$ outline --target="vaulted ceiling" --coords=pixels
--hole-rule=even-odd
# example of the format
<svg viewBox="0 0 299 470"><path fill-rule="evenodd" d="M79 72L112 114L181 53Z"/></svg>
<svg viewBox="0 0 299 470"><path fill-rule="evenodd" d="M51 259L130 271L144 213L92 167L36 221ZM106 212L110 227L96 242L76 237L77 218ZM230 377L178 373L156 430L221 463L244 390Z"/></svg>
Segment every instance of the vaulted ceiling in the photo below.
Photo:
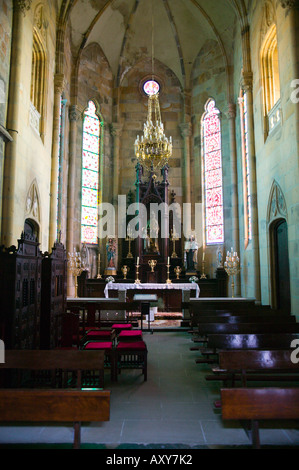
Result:
<svg viewBox="0 0 299 470"><path fill-rule="evenodd" d="M95 42L99 44L110 65L116 84L120 83L123 76L128 69L137 64L141 59L154 57L172 70L181 82L182 87L188 87L194 62L203 45L209 40L217 41L222 52L224 64L228 67L231 61L234 42L234 33L237 23L246 17L246 6L244 0L77 0L71 1L63 0L62 5L68 4L68 16L71 28L72 51L76 59L81 50L89 44Z"/></svg>

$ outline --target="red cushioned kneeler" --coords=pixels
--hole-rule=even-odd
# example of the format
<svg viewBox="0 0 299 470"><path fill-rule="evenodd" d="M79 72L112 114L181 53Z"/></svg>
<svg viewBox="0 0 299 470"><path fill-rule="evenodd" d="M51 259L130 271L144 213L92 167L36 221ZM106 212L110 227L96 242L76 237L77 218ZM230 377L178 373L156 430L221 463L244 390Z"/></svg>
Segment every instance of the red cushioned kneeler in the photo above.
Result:
<svg viewBox="0 0 299 470"><path fill-rule="evenodd" d="M141 369L144 376L144 381L148 380L147 379L147 347L145 341L136 341L132 342L119 342L116 348L115 365L115 379L117 382L117 377L121 370L122 369Z"/></svg>
<svg viewBox="0 0 299 470"><path fill-rule="evenodd" d="M106 341L108 342L100 341L89 341L84 344L84 345L82 349L87 350L105 350L105 352L104 367L112 369L111 370L111 380L113 381L115 378L116 373L115 372L115 350L114 350L112 341Z"/></svg>
<svg viewBox="0 0 299 470"><path fill-rule="evenodd" d="M142 340L142 331L140 330L123 330L125 331L121 331L118 336L118 340L119 342L124 341L138 341Z"/></svg>

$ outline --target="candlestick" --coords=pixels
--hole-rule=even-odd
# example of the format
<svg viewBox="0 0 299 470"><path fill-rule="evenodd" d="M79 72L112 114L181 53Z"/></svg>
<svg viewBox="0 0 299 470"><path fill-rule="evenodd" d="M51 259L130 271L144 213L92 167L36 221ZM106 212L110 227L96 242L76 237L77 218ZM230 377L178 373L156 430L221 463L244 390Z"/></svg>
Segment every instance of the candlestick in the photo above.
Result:
<svg viewBox="0 0 299 470"><path fill-rule="evenodd" d="M234 280L234 276L240 272L240 261L238 255L236 254L238 253L233 251L233 248L231 248L231 252L228 251L227 254L226 260L224 264L225 271L226 271L228 275L232 278L231 286L232 290L232 297L234 297L234 286L235 288Z"/></svg>
<svg viewBox="0 0 299 470"><path fill-rule="evenodd" d="M139 257L137 257L137 266L139 266Z"/></svg>
<svg viewBox="0 0 299 470"><path fill-rule="evenodd" d="M135 284L140 284L141 282L139 279L139 264L137 264L136 267L136 277ZM137 258L138 260L139 262L139 258Z"/></svg>
<svg viewBox="0 0 299 470"><path fill-rule="evenodd" d="M169 257L168 257L167 272L167 278L166 283L168 284L172 284L172 282L169 277L169 270L170 266L169 261Z"/></svg>

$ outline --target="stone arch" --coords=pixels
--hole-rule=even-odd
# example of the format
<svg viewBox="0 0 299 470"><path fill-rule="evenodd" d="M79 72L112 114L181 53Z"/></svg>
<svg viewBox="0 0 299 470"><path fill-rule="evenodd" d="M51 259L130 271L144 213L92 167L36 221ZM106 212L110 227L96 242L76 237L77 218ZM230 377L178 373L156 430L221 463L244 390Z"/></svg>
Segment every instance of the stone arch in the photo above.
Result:
<svg viewBox="0 0 299 470"><path fill-rule="evenodd" d="M36 179L34 179L31 184L27 193L25 205L25 220L30 221L35 228L35 231L40 239L41 221L41 211L40 196L38 187Z"/></svg>

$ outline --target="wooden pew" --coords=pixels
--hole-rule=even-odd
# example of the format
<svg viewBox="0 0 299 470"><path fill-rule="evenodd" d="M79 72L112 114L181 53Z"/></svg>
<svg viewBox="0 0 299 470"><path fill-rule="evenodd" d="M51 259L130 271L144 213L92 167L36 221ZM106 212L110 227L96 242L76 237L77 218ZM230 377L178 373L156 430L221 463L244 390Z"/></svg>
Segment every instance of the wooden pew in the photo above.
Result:
<svg viewBox="0 0 299 470"><path fill-rule="evenodd" d="M232 388L236 381L241 381L241 387L247 387L247 381L297 381L299 384L299 364L292 361L291 356L293 349L287 349L285 350L242 350L220 351L218 357L219 366L212 369L213 375L206 375L206 380L219 380L225 383L231 381Z"/></svg>
<svg viewBox="0 0 299 470"><path fill-rule="evenodd" d="M81 422L88 422L109 421L110 417L110 391L103 391L61 390L57 389L43 390L0 389L0 421L9 423L16 422L58 422L56 423L70 422L74 422L74 434L73 449L80 449L81 433Z"/></svg>
<svg viewBox="0 0 299 470"><path fill-rule="evenodd" d="M198 326L198 330L201 335L220 334L238 334L279 333L299 333L299 323L277 323L273 322L271 323L257 323L259 324L251 323L203 323Z"/></svg>
<svg viewBox="0 0 299 470"><path fill-rule="evenodd" d="M272 321L272 316L268 322L262 321L255 323L255 317L250 317L246 316L246 319L251 322L243 322L242 317L231 317L235 319L231 322L225 321L215 323L215 322L208 323L204 321L198 324L198 328L194 333L192 339L195 343L206 343L208 340L208 335L213 334L230 334L237 333L235 334L268 333L299 333L299 324L294 321L288 321L279 323L278 321ZM195 347L192 347L191 350L199 350ZM236 319L240 318L240 321Z"/></svg>
<svg viewBox="0 0 299 470"><path fill-rule="evenodd" d="M25 370L30 371L52 371L52 380L53 386L57 380L55 371L61 371L63 376L61 380L59 375L59 382L60 386L66 385L67 375L69 371L76 373L77 378L76 383L77 388L80 388L82 384L82 375L83 371L99 371L99 386L104 387L104 351L89 351L56 349L58 350L5 350L5 363L0 363L0 370L11 370L15 369L21 372ZM21 382L20 373L18 379L19 385Z"/></svg>
<svg viewBox="0 0 299 470"><path fill-rule="evenodd" d="M109 299L103 298L104 299L96 298L76 298L67 300L67 309L73 313L79 315L82 332L81 330L83 336L87 329L95 327L102 327L116 322L115 317L112 321L100 320L100 311L104 310L108 312L111 311L125 311L129 314L135 311L140 311L140 302L136 301L128 302L123 302L113 298ZM99 311L99 317L96 316L96 311Z"/></svg>
<svg viewBox="0 0 299 470"><path fill-rule="evenodd" d="M230 350L234 349L238 350L249 349L289 349L293 340L299 338L299 334L293 333L259 333L257 334L211 334L207 336L207 344L205 348L200 348L203 357L196 360L196 363L207 363L214 364L218 363L218 354L220 350Z"/></svg>
<svg viewBox="0 0 299 470"><path fill-rule="evenodd" d="M221 389L222 417L225 420L249 420L252 425L252 445L256 450L261 448L259 433L259 421L264 420L293 420L299 419L299 388L231 388Z"/></svg>
<svg viewBox="0 0 299 470"><path fill-rule="evenodd" d="M237 324L244 323L296 323L296 319L295 315L276 315L278 314L270 315L258 315L254 314L250 315L251 314L241 315L235 315L215 316L202 316L198 318L198 326L204 323L239 323Z"/></svg>

